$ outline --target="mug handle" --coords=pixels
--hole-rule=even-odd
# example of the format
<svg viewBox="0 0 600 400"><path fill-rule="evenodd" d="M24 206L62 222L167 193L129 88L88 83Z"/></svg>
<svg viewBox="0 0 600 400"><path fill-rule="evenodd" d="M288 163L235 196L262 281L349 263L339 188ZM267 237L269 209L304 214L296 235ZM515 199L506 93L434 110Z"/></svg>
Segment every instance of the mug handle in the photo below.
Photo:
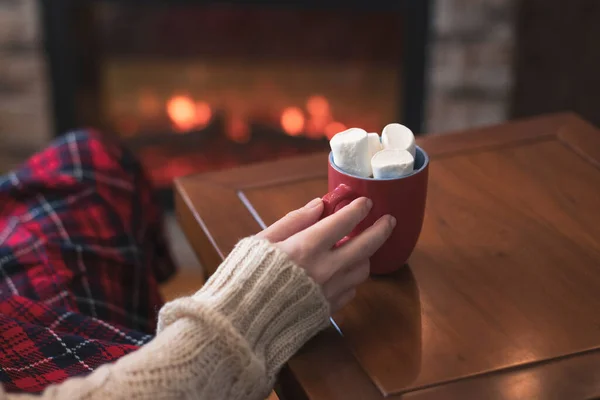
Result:
<svg viewBox="0 0 600 400"><path fill-rule="evenodd" d="M332 191L323 196L322 200L324 204L324 210L320 218L322 219L333 214L350 203L354 200L361 197L353 191L350 186L344 184L340 184ZM348 235L337 242L334 248L340 247L349 240L351 239L351 235Z"/></svg>
<svg viewBox="0 0 600 400"><path fill-rule="evenodd" d="M360 196L355 193L351 188L351 187L345 184L340 184L332 191L323 196L322 200L324 204L324 210L322 214L320 219L322 219L333 214L340 209L344 207Z"/></svg>

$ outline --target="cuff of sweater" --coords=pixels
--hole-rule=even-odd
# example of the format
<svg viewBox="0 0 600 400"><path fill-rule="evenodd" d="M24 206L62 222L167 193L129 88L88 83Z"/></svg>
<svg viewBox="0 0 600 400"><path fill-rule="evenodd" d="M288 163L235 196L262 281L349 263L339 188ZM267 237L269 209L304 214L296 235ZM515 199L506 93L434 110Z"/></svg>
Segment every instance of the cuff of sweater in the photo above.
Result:
<svg viewBox="0 0 600 400"><path fill-rule="evenodd" d="M161 312L159 331L182 314L189 314L184 310L192 310L196 307L208 307L224 316L247 341L249 345L257 355L264 357L268 373L273 374L309 339L328 325L330 312L328 304L320 288L305 272L291 261L287 255L267 241L250 237L240 241L231 253L205 285L190 299L181 299L165 306Z"/></svg>

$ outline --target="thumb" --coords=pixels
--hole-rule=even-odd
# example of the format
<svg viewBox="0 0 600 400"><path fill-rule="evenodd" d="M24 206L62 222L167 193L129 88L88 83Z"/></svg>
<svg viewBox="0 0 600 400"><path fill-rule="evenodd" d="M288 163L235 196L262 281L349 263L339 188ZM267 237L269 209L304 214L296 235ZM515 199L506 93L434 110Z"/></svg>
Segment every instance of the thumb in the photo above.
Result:
<svg viewBox="0 0 600 400"><path fill-rule="evenodd" d="M323 202L319 197L311 201L303 207L299 209L290 212L282 218L255 236L266 239L273 243L281 242L312 225L318 221L323 211Z"/></svg>

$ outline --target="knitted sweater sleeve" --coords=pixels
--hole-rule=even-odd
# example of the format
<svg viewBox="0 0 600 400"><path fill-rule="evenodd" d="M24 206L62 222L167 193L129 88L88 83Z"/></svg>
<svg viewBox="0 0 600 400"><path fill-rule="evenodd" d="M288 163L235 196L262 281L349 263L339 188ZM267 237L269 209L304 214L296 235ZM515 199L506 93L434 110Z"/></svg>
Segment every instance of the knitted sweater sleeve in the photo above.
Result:
<svg viewBox="0 0 600 400"><path fill-rule="evenodd" d="M160 311L157 337L148 344L112 364L102 366L86 377L72 378L46 389L41 397L0 393L0 400L27 399L172 399L264 399L268 394L281 367L306 341L327 325L329 314L328 305L318 285L313 281L283 253L266 241L248 237L240 242L202 289L190 297L184 297L166 304Z"/></svg>

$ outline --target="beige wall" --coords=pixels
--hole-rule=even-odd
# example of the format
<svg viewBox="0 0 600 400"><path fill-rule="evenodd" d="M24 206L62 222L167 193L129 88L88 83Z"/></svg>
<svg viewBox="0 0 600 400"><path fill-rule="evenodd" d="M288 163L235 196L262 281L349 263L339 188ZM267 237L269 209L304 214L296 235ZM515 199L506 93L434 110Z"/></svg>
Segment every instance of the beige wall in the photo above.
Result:
<svg viewBox="0 0 600 400"><path fill-rule="evenodd" d="M513 62L516 0L434 0L430 54L429 87L427 99L425 124L427 132L444 132L500 122L508 118L511 91L513 83Z"/></svg>
<svg viewBox="0 0 600 400"><path fill-rule="evenodd" d="M38 4L38 0L0 0L0 151L7 152L8 148L13 153L27 153L44 145L51 137L48 90L41 38Z"/></svg>

